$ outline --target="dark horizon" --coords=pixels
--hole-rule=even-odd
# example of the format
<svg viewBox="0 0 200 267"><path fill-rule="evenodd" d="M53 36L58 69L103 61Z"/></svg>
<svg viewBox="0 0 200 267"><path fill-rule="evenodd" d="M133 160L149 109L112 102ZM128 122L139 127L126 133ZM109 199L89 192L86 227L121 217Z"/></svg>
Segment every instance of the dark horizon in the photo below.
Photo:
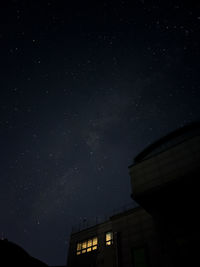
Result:
<svg viewBox="0 0 200 267"><path fill-rule="evenodd" d="M12 0L1 4L0 42L1 74L0 106L1 110L0 128L2 157L1 158L1 176L0 207L1 213L0 230L3 236L21 246L33 256L50 265L62 265L66 264L71 227L84 220L93 221L103 219L131 201L130 179L127 167L133 163L133 158L155 141L171 132L200 118L199 34L200 28L200 4L187 4L182 1L104 1L87 4L77 0L72 4L65 1L28 1Z"/></svg>

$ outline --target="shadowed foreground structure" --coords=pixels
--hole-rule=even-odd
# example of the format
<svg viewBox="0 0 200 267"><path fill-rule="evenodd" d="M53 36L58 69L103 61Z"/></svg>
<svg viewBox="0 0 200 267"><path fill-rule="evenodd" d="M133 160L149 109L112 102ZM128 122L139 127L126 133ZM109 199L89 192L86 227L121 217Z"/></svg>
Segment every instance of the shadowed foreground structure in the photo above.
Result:
<svg viewBox="0 0 200 267"><path fill-rule="evenodd" d="M35 266L42 267L49 266L39 260L30 256L24 249L14 243L11 242L5 239L6 240L0 240L0 266L6 266L4 267L10 266L8 267L17 266L31 266L29 267Z"/></svg>
<svg viewBox="0 0 200 267"><path fill-rule="evenodd" d="M199 266L199 242L200 238L199 199L200 155L200 123L194 123L177 130L162 138L148 147L135 158L133 163L129 168L131 178L132 194L132 198L141 206L111 217L105 222L72 234L69 250L68 263L68 267L90 266L119 267L168 267Z"/></svg>

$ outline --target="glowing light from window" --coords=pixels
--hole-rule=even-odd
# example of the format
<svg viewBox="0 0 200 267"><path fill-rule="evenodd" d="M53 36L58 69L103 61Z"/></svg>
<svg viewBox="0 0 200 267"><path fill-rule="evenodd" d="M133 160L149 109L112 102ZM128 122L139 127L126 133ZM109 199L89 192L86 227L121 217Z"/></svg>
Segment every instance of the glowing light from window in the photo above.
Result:
<svg viewBox="0 0 200 267"><path fill-rule="evenodd" d="M113 244L113 232L107 232L106 235L106 246L109 246Z"/></svg>
<svg viewBox="0 0 200 267"><path fill-rule="evenodd" d="M77 243L77 246L76 255L80 255L86 253L86 252L90 252L96 250L97 250L98 246L98 239L99 238L95 237L91 239L90 239Z"/></svg>

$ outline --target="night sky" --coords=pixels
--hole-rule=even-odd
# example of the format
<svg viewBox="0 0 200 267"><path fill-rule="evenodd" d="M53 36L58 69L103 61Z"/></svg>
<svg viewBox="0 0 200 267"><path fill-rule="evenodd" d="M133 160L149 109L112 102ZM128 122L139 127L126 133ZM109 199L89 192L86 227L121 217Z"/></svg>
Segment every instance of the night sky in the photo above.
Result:
<svg viewBox="0 0 200 267"><path fill-rule="evenodd" d="M182 126L200 118L200 70L199 66L200 22L200 7L198 3L192 6L181 1L108 1L72 1L45 0L37 1L26 1L14 0L0 5L0 146L1 151L0 178L0 226L1 236L19 244L33 256L51 265L65 264L71 228L82 223L101 220L122 206L132 202L128 166L132 164L134 157L148 145L164 135Z"/></svg>

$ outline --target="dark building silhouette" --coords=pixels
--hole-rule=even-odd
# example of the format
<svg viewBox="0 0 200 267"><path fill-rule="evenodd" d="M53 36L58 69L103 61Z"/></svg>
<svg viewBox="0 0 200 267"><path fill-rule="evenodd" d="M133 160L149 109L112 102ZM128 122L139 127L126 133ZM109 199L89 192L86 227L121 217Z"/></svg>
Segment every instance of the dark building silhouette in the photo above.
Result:
<svg viewBox="0 0 200 267"><path fill-rule="evenodd" d="M137 156L134 163L130 168L131 181L132 185L132 197L153 217L160 240L160 246L162 249L162 258L167 265L162 266L191 266L199 261L197 256L199 251L197 251L199 240L199 218L198 214L199 208L199 198L198 181L200 177L200 123L194 123L178 130L161 139L150 146Z"/></svg>
<svg viewBox="0 0 200 267"><path fill-rule="evenodd" d="M10 266L8 267L21 266L25 266L36 267L36 266L40 267L41 266L42 267L49 266L45 264L37 259L32 257L22 248L16 244L4 239L5 240L0 240L0 266L5 267Z"/></svg>
<svg viewBox="0 0 200 267"><path fill-rule="evenodd" d="M199 207L199 192L198 181L200 178L200 123L194 123L177 130L162 138L148 147L135 158L133 164L129 167L132 189L132 197L139 205L139 207L112 216L105 222L72 234L69 249L67 267L79 266L87 266L146 267L152 267L199 266L199 258L198 254L200 230Z"/></svg>

